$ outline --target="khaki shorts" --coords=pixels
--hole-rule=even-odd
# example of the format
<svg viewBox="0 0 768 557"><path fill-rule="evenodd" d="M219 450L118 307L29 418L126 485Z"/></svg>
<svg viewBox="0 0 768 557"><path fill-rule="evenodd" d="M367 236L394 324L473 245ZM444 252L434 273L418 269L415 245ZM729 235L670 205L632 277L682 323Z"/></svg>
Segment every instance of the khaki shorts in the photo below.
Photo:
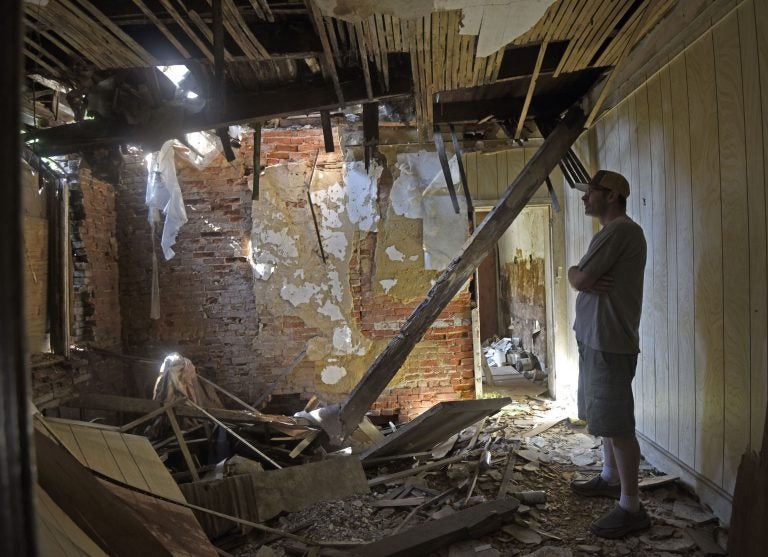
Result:
<svg viewBox="0 0 768 557"><path fill-rule="evenodd" d="M635 431L634 402L631 384L634 377L637 363L637 355L603 352L578 343L579 355L578 410L579 418L587 421L587 429L590 434L603 437L617 437L633 435Z"/></svg>

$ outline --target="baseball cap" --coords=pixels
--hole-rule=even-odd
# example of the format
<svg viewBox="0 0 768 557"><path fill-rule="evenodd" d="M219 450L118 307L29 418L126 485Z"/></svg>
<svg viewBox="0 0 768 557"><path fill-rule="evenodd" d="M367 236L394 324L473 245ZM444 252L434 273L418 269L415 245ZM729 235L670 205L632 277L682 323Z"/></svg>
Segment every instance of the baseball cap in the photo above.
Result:
<svg viewBox="0 0 768 557"><path fill-rule="evenodd" d="M573 186L580 191L587 192L590 187L597 187L617 192L627 199L630 193L629 184L624 176L616 172L608 170L599 170L590 181L589 183L577 183Z"/></svg>

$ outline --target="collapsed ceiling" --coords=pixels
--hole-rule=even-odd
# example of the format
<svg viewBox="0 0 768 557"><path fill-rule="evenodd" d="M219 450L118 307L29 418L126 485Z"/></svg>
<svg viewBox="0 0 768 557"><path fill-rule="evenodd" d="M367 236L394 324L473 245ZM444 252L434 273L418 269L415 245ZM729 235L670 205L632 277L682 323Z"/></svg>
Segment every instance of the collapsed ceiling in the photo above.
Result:
<svg viewBox="0 0 768 557"><path fill-rule="evenodd" d="M502 2L455 0L356 2L339 0L30 0L25 3L25 101L23 109L28 143L41 155L115 148L128 142L156 150L162 142L191 132L337 108L367 102L413 99L415 123L424 139L438 123L500 122L520 140L529 133L524 122L537 116L560 113L584 94L673 7L677 0L618 0L611 2L564 0L506 0ZM177 86L157 68L185 65L190 74Z"/></svg>

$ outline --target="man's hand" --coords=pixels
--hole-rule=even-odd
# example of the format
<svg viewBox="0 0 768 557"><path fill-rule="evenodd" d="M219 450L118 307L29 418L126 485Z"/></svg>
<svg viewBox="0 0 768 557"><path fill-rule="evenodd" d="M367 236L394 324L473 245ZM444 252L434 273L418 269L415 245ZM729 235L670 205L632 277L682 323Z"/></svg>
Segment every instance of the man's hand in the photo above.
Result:
<svg viewBox="0 0 768 557"><path fill-rule="evenodd" d="M589 289L585 290L586 292L598 295L606 294L610 292L614 285L614 278L608 275L604 275L598 279Z"/></svg>

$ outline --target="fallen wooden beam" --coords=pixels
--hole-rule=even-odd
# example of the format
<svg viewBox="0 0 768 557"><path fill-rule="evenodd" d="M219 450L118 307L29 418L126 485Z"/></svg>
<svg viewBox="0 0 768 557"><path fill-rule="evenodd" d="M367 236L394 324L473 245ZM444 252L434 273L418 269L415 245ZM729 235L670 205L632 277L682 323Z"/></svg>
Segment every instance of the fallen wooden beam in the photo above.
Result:
<svg viewBox="0 0 768 557"><path fill-rule="evenodd" d="M293 85L279 89L246 94L229 94L226 99L226 111L218 114L213 111L194 112L173 107L156 109L142 124L131 125L119 120L109 119L87 120L81 122L40 130L24 136L26 142L36 141L35 152L41 156L72 153L84 149L129 144L140 144L151 150L157 150L164 141L198 131L215 129L231 125L297 114L304 114L325 109L336 109L339 105L333 86L329 84L311 86ZM356 104L368 98L364 82L357 80L340 83L347 104ZM393 99L411 94L411 83L407 78L391 80L389 93L374 96L371 100Z"/></svg>
<svg viewBox="0 0 768 557"><path fill-rule="evenodd" d="M473 235L465 244L463 252L457 255L437 280L422 303L417 307L383 352L379 355L352 392L337 416L329 415L322 425L333 442L339 443L357 427L363 416L392 380L414 347L418 343L435 320L469 279L482 260L498 241L582 132L586 117L580 107L574 105L529 161Z"/></svg>
<svg viewBox="0 0 768 557"><path fill-rule="evenodd" d="M130 414L145 415L162 408L163 404L157 401L112 395L105 395L88 393L82 395L78 398L66 402L65 407L77 408L115 412ZM205 410L213 416L220 420L236 423L265 423L278 422L288 425L296 425L296 420L282 416L273 416L265 414L256 414L252 412L210 408ZM204 413L190 407L181 406L175 411L178 416L197 418L207 418Z"/></svg>
<svg viewBox="0 0 768 557"><path fill-rule="evenodd" d="M505 498L482 504L460 511L441 519L424 523L373 543L362 545L350 550L351 554L369 557L400 557L431 554L452 543L469 538L476 538L494 531L500 527L503 523L512 519L519 504L515 498Z"/></svg>

